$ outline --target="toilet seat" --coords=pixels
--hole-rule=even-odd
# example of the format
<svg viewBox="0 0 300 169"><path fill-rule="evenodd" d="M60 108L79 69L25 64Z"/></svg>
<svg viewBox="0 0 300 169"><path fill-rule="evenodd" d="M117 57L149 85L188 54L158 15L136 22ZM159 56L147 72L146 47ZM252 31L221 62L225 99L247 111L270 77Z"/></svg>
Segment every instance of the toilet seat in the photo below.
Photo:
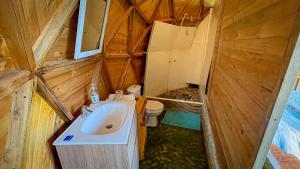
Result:
<svg viewBox="0 0 300 169"><path fill-rule="evenodd" d="M148 100L146 104L146 111L148 114L152 114L161 113L163 111L164 107L164 106L161 102L152 100Z"/></svg>

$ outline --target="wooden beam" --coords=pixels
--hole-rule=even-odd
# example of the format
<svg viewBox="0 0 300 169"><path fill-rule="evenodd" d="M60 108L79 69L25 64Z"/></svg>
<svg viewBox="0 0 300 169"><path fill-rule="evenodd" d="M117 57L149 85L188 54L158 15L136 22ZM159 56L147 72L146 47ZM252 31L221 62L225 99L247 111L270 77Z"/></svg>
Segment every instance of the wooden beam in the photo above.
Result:
<svg viewBox="0 0 300 169"><path fill-rule="evenodd" d="M140 37L136 42L136 43L133 48L133 52L135 52L138 47L143 41L150 30L151 30L152 26L148 26L142 33L140 36Z"/></svg>
<svg viewBox="0 0 300 169"><path fill-rule="evenodd" d="M132 67L134 74L135 77L138 83L141 83L140 77L138 75L138 71L137 73L136 67L134 63L134 62L133 58L130 63Z"/></svg>
<svg viewBox="0 0 300 169"><path fill-rule="evenodd" d="M11 54L17 62L18 69L32 71L35 69L35 63L34 56L32 50L31 41L28 26L26 22L25 16L21 0L10 0L6 1L0 1L0 28L2 33L5 37L6 42Z"/></svg>
<svg viewBox="0 0 300 169"><path fill-rule="evenodd" d="M36 69L40 67L42 65L46 58L45 57L47 53L57 38L60 34L64 27L64 25L68 19L74 12L76 9L78 5L78 0L64 0L63 2L56 11L56 12L45 27L33 46L33 48L35 59L37 63L37 67Z"/></svg>
<svg viewBox="0 0 300 169"><path fill-rule="evenodd" d="M47 62L40 68L35 72L45 72L54 69L58 69L58 68L63 71L67 69L72 69L73 66L78 64L85 65L89 64L101 59L103 57L99 55L95 55L95 56L85 58L77 60L63 60L57 61Z"/></svg>
<svg viewBox="0 0 300 169"><path fill-rule="evenodd" d="M95 68L93 72L92 81L92 83L95 83L98 87L99 79L99 75L103 64L103 60L101 60L97 62Z"/></svg>
<svg viewBox="0 0 300 169"><path fill-rule="evenodd" d="M159 0L155 7L154 11L151 17L151 22L153 23L157 14L160 4L161 4L162 0Z"/></svg>
<svg viewBox="0 0 300 169"><path fill-rule="evenodd" d="M118 89L121 89L122 90L124 86L124 84L127 74L129 66L131 62L131 58L130 57L127 61L126 65L123 71L121 72L123 72L121 77Z"/></svg>
<svg viewBox="0 0 300 169"><path fill-rule="evenodd" d="M107 87L108 85L109 91L110 92L114 92L115 89L114 88L112 84L112 82L108 71L107 66L105 62L105 58L104 60L101 72L103 73L103 77L107 80L105 80Z"/></svg>
<svg viewBox="0 0 300 169"><path fill-rule="evenodd" d="M0 76L0 100L4 98L5 97L10 94L20 86L22 85L32 78L32 76L29 71L13 70L12 70Z"/></svg>
<svg viewBox="0 0 300 169"><path fill-rule="evenodd" d="M172 17L175 18L175 20L176 22L176 19L175 16L176 18L175 9L175 4L174 0L171 0L172 10Z"/></svg>
<svg viewBox="0 0 300 169"><path fill-rule="evenodd" d="M55 95L51 88L41 74L37 74L38 79L37 80L37 91L58 114L65 122L71 122L74 118L73 116Z"/></svg>
<svg viewBox="0 0 300 169"><path fill-rule="evenodd" d="M32 101L32 97L34 85L33 86L33 81L32 79L28 81L14 92L13 93L13 101L11 110L10 115L10 125L7 137L6 144L1 146L5 146L5 151L3 160L1 166L4 168L22 168L22 166L23 151L26 129L26 125L27 119L30 113L31 109L30 109Z"/></svg>
<svg viewBox="0 0 300 169"><path fill-rule="evenodd" d="M127 43L127 47L128 53L132 53L133 52L132 48L133 50L133 42L132 44L133 40L133 27L134 21L133 23L134 19L134 10L130 15L128 21L128 34Z"/></svg>
<svg viewBox="0 0 300 169"><path fill-rule="evenodd" d="M105 54L105 59L109 59L120 58L126 58L130 57L130 54L128 53L107 53L109 54Z"/></svg>
<svg viewBox="0 0 300 169"><path fill-rule="evenodd" d="M113 25L114 25L112 31L111 29L111 33L108 35L109 36L105 38L104 47L104 51L107 48L113 38L114 38L121 26L124 21L127 20L127 19L132 12L134 8L135 7L131 6L124 12L123 11L122 18L116 18L116 20Z"/></svg>
<svg viewBox="0 0 300 169"><path fill-rule="evenodd" d="M192 1L193 0L190 0L186 1L186 3L184 5L175 17L176 19L181 15L182 15L185 10Z"/></svg>
<svg viewBox="0 0 300 169"><path fill-rule="evenodd" d="M147 24L151 24L151 22L144 14L139 8L138 6L134 5L133 5L136 10L142 17L147 23Z"/></svg>

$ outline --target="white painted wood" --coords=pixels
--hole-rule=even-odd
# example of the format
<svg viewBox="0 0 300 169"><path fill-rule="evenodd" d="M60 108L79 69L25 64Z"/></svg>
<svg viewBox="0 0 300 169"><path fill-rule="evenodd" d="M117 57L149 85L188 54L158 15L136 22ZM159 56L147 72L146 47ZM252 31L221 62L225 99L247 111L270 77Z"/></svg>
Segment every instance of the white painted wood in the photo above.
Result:
<svg viewBox="0 0 300 169"><path fill-rule="evenodd" d="M185 68L186 70L186 83L196 84L200 84L201 73L205 63L205 57L207 46L207 41L209 22L210 18L209 20L211 14L208 14L198 26L196 32L193 42L188 52L190 53L186 56Z"/></svg>
<svg viewBox="0 0 300 169"><path fill-rule="evenodd" d="M170 58L170 51L157 51L155 52L147 52L146 66L145 70L144 93L147 96L157 96L168 91L168 80L169 76L170 66L171 63L169 62Z"/></svg>
<svg viewBox="0 0 300 169"><path fill-rule="evenodd" d="M104 15L103 22L100 39L99 43L99 47L97 49L88 51L81 51L83 39L84 30L85 16L87 11L86 10L87 4L87 0L80 0L79 14L78 19L77 33L76 37L75 52L74 57L75 59L79 59L94 55L102 52L104 39L105 32L109 10L110 4L110 0L106 0L105 14ZM98 18L101 19L103 18Z"/></svg>
<svg viewBox="0 0 300 169"><path fill-rule="evenodd" d="M190 49L192 45L196 30L196 28L194 27L185 27L175 26L171 29L174 29L176 33L174 36L173 45L171 55L171 66L170 70L168 86L168 90L174 90L180 88L187 87L186 79L188 76L189 72L186 71L187 68L191 68L195 66L192 64L189 64L186 68L187 63L187 59L190 55ZM198 60L194 60L195 63ZM196 76L199 77L200 75Z"/></svg>

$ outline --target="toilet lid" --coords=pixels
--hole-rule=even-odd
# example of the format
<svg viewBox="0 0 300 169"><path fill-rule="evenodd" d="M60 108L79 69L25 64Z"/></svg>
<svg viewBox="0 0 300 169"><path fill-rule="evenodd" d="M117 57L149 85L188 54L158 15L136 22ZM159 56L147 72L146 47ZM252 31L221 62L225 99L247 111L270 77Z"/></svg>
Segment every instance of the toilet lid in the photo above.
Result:
<svg viewBox="0 0 300 169"><path fill-rule="evenodd" d="M146 104L146 110L150 111L161 110L163 109L164 105L160 102L158 101L148 100Z"/></svg>

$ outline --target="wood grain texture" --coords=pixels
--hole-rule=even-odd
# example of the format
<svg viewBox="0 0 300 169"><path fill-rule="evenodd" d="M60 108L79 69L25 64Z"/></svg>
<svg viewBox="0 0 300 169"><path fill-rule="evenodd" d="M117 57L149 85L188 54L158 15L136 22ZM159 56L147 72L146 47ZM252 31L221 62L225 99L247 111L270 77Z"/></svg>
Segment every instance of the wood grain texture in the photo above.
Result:
<svg viewBox="0 0 300 169"><path fill-rule="evenodd" d="M35 54L35 59L38 65L37 67L39 67L44 60L47 53L50 48L54 43L57 37L64 27L63 27L68 18L73 14L75 10L78 5L79 0L66 0L58 7L60 8L56 9L54 14L51 18L47 23L47 24L43 30L40 34L38 38L35 42L33 46L34 56Z"/></svg>
<svg viewBox="0 0 300 169"><path fill-rule="evenodd" d="M5 152L3 156L1 166L4 168L21 168L22 163L23 153L24 141L19 141L25 139L26 127L27 120L30 113L30 108L32 101L33 80L29 80L23 85L20 88L16 89L12 95L12 100L11 105L6 105L6 107L11 107L11 111L5 113L9 114L9 127L6 140L5 148Z"/></svg>
<svg viewBox="0 0 300 169"><path fill-rule="evenodd" d="M65 127L64 125L65 123L49 105L39 94L35 93L34 92L32 110L30 114L28 122L26 127L27 127L24 149L24 154L23 159L22 168L27 169L32 169L47 168L52 169L59 168L60 166L57 155L56 155L54 146L52 146L53 141L58 137L61 132Z"/></svg>
<svg viewBox="0 0 300 169"><path fill-rule="evenodd" d="M210 82L208 94L209 112L211 117L226 160L227 168L252 168L262 139L267 126L267 122L271 114L270 108L274 104L279 89L276 85L283 77L291 55L286 53L289 45L289 39L295 36L292 32L294 26L299 20L295 19L299 12L300 2L291 0L284 1L280 0L274 1L254 1L250 0L240 1L225 0L224 12L220 35L219 46L210 78Z"/></svg>
<svg viewBox="0 0 300 169"><path fill-rule="evenodd" d="M23 0L22 3L25 15L25 19L26 19L29 26L30 32L30 37L32 46L33 45L41 34L44 29L47 25L51 18L54 16L56 11L64 1L60 0L49 0L45 1L39 0Z"/></svg>
<svg viewBox="0 0 300 169"><path fill-rule="evenodd" d="M5 72L16 69L16 62L10 52L5 39L4 36L3 36L0 31L0 74L3 74Z"/></svg>
<svg viewBox="0 0 300 169"><path fill-rule="evenodd" d="M13 1L1 1L0 8L0 27L1 33L5 38L7 46L11 54L16 62L17 68L22 70L33 71L35 68L35 62L29 35L30 30L28 27L28 23L26 22L23 7L20 0L15 0Z"/></svg>
<svg viewBox="0 0 300 169"><path fill-rule="evenodd" d="M137 125L138 143L139 155L139 159L142 160L146 157L144 156L145 152L147 136L147 132L146 117L145 111L147 100L148 99L144 96L140 96L142 97L139 97L136 103L136 107L135 109L137 116Z"/></svg>

